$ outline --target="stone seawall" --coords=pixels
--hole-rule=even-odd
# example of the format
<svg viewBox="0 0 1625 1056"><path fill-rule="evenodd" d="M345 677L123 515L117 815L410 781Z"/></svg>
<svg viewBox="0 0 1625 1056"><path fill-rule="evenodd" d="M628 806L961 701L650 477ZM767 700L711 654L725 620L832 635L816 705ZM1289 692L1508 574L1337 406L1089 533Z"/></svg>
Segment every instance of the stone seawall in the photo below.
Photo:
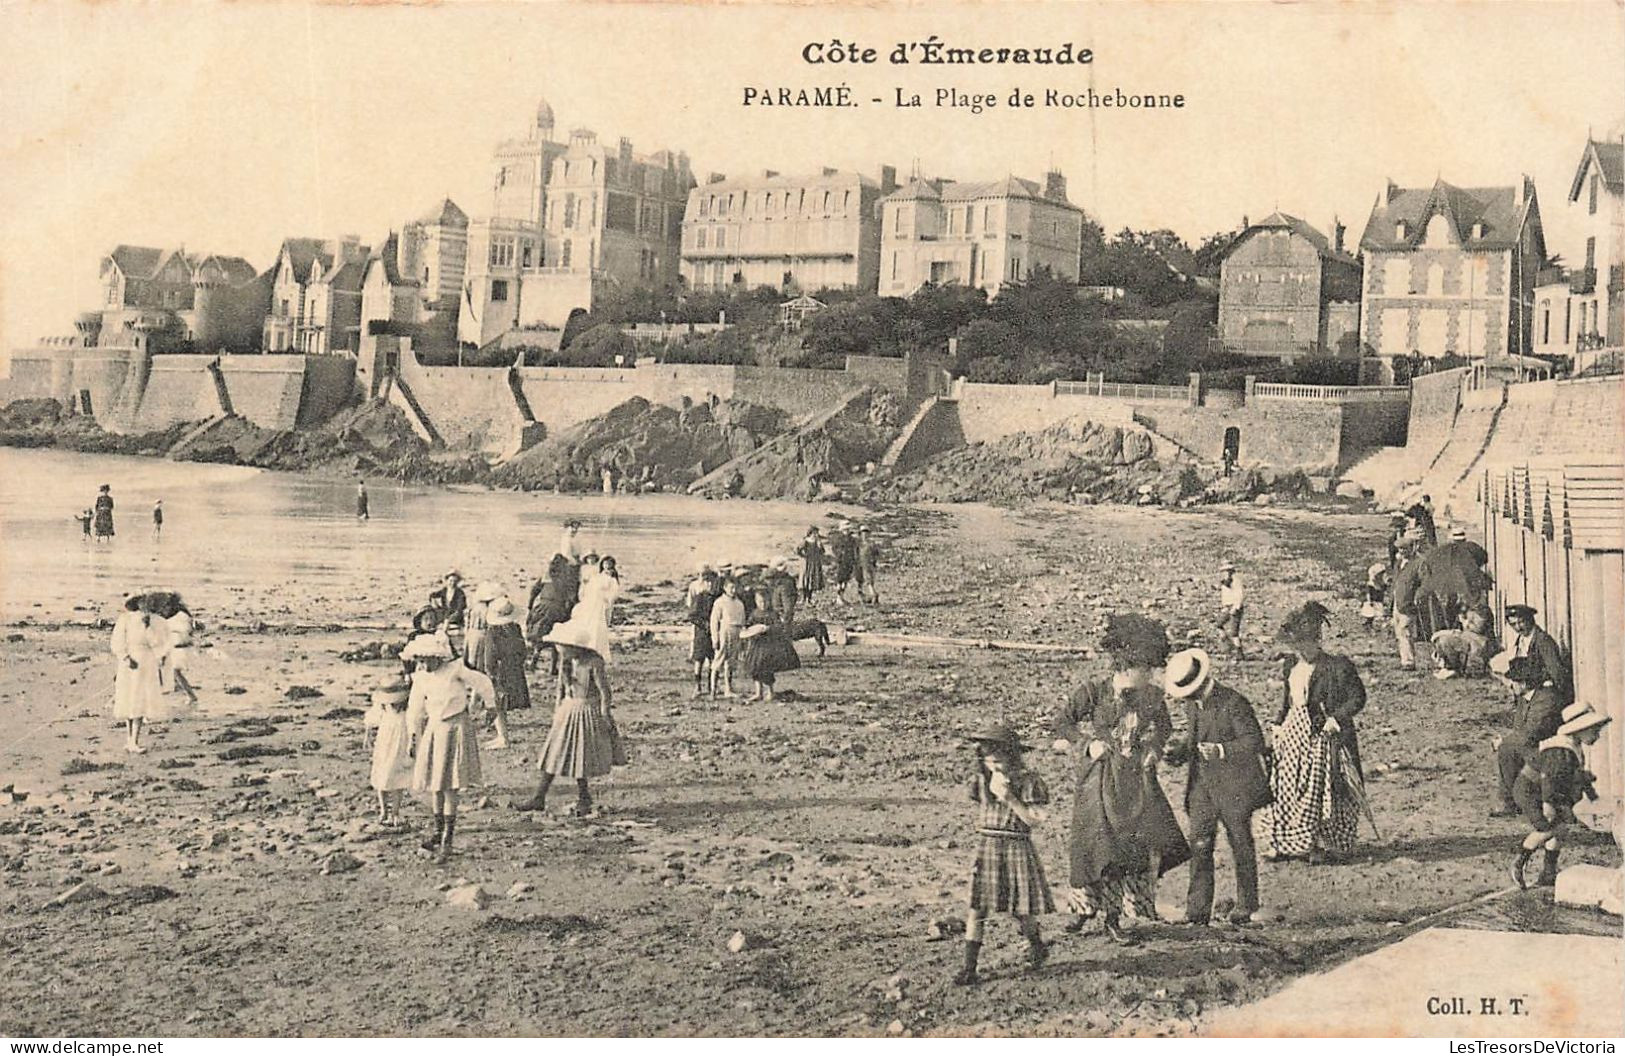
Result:
<svg viewBox="0 0 1625 1056"><path fill-rule="evenodd" d="M286 429L325 422L353 396L354 361L345 356L261 355L160 355L151 357L150 370L132 370L131 364L140 358L133 348L99 347L31 350L12 356L9 376L0 380L0 404L27 397L50 397L82 414L88 409L102 427L117 432L149 432L232 412L263 428Z"/></svg>

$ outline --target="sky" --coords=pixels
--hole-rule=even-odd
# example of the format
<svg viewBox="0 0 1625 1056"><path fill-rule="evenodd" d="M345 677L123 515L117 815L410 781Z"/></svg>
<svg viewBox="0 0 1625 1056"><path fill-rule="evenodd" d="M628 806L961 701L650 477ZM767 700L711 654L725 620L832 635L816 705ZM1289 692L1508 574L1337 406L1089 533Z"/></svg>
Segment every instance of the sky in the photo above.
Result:
<svg viewBox="0 0 1625 1056"><path fill-rule="evenodd" d="M1625 121L1625 6L1610 2L1284 3L756 4L550 3L344 4L240 0L234 3L0 1L0 351L71 331L76 312L95 306L98 262L117 243L236 254L269 268L283 237L357 235L372 244L448 195L474 217L489 212L494 143L524 134L541 97L556 111L559 138L584 125L609 144L626 135L639 151L686 150L699 174L814 171L821 166L978 180L1062 169L1072 198L1108 229L1169 227L1191 242L1280 208L1325 229L1339 216L1355 242L1383 185L1510 185L1526 172L1536 180L1550 251L1579 259L1579 223L1565 198L1589 128L1599 135ZM1094 62L1071 66L898 66L885 61L895 44L934 36L953 46L1091 48ZM1186 96L1182 110L1009 109L1009 93L1115 88ZM847 86L861 105L839 110L743 108L743 88ZM805 44L840 40L877 49L878 63L809 65L800 56ZM981 113L932 106L937 88L996 94L999 106ZM897 90L924 97L919 109L891 106Z"/></svg>

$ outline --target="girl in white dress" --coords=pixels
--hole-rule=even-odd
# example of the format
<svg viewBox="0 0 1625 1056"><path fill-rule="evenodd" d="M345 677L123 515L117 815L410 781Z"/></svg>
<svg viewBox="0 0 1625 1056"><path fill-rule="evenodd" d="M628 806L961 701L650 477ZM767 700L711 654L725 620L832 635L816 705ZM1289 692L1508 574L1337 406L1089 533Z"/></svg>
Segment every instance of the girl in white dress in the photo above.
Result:
<svg viewBox="0 0 1625 1056"><path fill-rule="evenodd" d="M399 826L403 792L413 784L413 762L407 716L410 685L400 678L391 677L372 692L370 708L364 720L372 740L372 760L370 782L378 797L379 823L391 826Z"/></svg>
<svg viewBox="0 0 1625 1056"><path fill-rule="evenodd" d="M198 625L179 594L164 594L164 604L160 612L169 633L169 649L162 673L166 691L170 693L181 692L188 698L189 707L197 707L198 697L186 674L192 654Z"/></svg>
<svg viewBox="0 0 1625 1056"><path fill-rule="evenodd" d="M456 659L446 641L437 635L421 635L411 640L400 657L415 662L406 723L415 741L414 790L430 794L436 821L436 833L421 844L425 850L438 850L438 861L446 862L451 855L459 793L464 789L478 786L482 779L478 744L470 709L470 695L479 697L485 707L494 707L495 690L489 678Z"/></svg>
<svg viewBox="0 0 1625 1056"><path fill-rule="evenodd" d="M162 716L163 708L160 674L162 663L169 650L169 627L155 612L156 604L151 594L126 601L126 610L115 623L112 633L111 650L116 660L114 717L125 720L127 732L126 751L141 755L148 750L140 744L140 735L147 720Z"/></svg>

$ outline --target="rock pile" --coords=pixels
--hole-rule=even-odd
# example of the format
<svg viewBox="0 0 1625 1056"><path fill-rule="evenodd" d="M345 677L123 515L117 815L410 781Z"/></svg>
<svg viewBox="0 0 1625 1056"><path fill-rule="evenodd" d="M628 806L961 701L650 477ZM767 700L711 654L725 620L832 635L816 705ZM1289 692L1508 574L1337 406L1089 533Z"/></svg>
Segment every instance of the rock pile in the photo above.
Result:
<svg viewBox="0 0 1625 1056"><path fill-rule="evenodd" d="M893 392L866 389L852 394L838 405L803 421L794 429L710 474L689 490L714 497L819 499L840 497L836 484L861 475L882 457L900 429L900 405Z"/></svg>
<svg viewBox="0 0 1625 1056"><path fill-rule="evenodd" d="M881 500L944 502L978 501L1014 505L1036 498L1098 502L1135 502L1147 495L1167 505L1204 493L1204 481L1193 464L1182 461L1163 462L1154 457L1152 438L1142 431L1070 419L1036 432L1016 433L992 442L972 445L949 452L917 470L875 486L868 497Z"/></svg>
<svg viewBox="0 0 1625 1056"><path fill-rule="evenodd" d="M784 430L788 417L781 411L743 401L726 400L687 404L681 409L634 397L600 416L578 424L527 449L495 472L493 482L529 490L557 488L564 491L596 491L601 487L603 469L610 468L618 481L628 481L642 490L680 490L727 461L754 450Z"/></svg>

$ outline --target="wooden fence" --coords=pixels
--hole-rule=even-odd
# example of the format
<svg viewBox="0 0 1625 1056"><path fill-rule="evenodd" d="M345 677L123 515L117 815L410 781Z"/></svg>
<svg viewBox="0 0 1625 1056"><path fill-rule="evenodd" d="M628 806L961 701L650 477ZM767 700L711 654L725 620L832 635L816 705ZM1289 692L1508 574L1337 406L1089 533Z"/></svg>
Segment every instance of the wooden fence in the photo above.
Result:
<svg viewBox="0 0 1625 1056"><path fill-rule="evenodd" d="M1508 604L1527 604L1538 609L1538 622L1558 640L1574 667L1576 700L1585 701L1614 718L1587 757L1597 777L1598 803L1589 806L1608 824L1618 824L1625 804L1625 632L1625 464L1600 463L1498 466L1483 471L1479 485L1486 546L1495 583L1494 606L1499 619Z"/></svg>

